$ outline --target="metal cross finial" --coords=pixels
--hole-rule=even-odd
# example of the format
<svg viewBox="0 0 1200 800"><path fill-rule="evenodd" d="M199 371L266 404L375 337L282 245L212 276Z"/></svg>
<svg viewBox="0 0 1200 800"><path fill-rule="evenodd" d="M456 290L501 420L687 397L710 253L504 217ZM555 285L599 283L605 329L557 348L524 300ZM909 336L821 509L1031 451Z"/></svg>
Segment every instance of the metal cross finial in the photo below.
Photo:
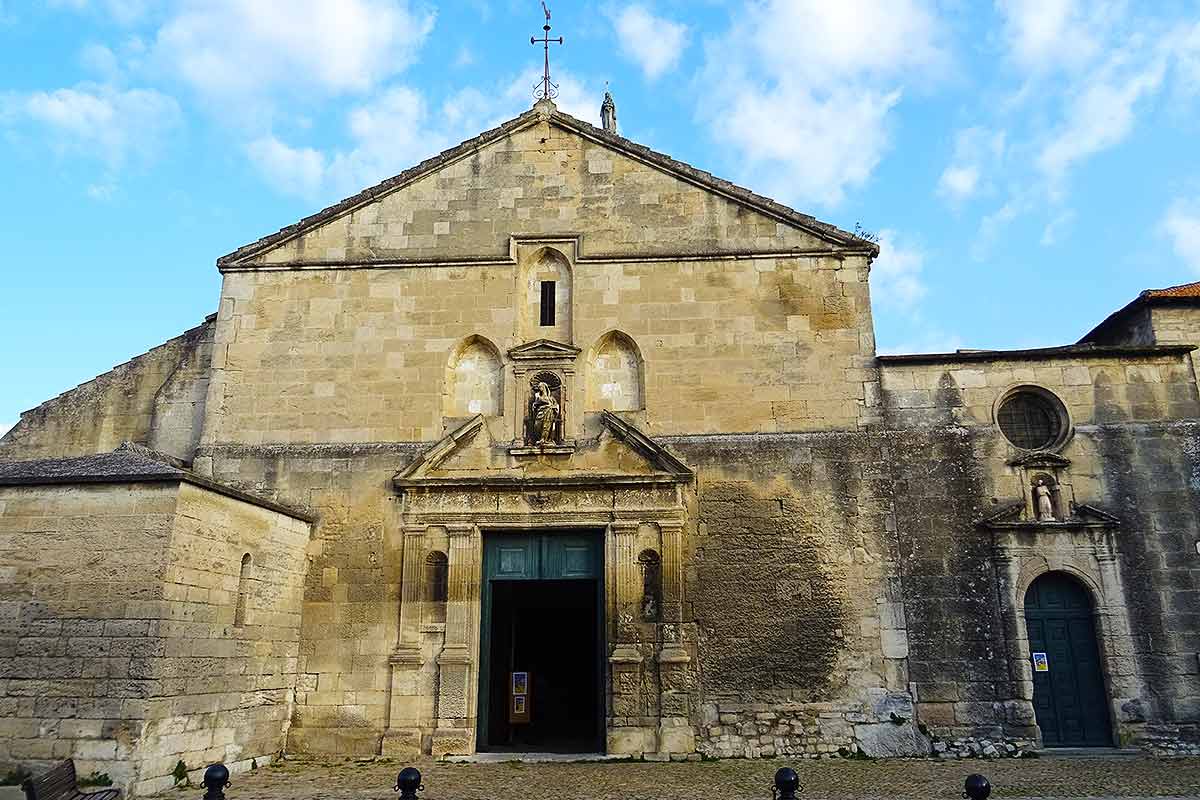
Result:
<svg viewBox="0 0 1200 800"><path fill-rule="evenodd" d="M558 96L558 85L551 81L548 50L549 44L556 42L561 45L564 43L563 36L553 40L549 35L551 28L550 22L551 16L550 11L543 0L542 5L545 15L544 35L541 40L531 36L531 44L543 43L544 47L544 77L535 87L534 96L536 100L550 100Z"/></svg>

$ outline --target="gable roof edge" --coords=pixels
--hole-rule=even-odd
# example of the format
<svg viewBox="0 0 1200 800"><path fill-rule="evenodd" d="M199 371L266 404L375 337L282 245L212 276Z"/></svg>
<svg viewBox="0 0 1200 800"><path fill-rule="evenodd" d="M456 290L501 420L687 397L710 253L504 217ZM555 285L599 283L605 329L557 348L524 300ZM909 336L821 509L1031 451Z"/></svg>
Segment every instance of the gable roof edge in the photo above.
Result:
<svg viewBox="0 0 1200 800"><path fill-rule="evenodd" d="M243 262L256 255L284 244L321 225L343 216L399 190L440 168L465 158L501 138L524 129L541 120L537 109L532 109L517 117L443 151L401 172L281 229L218 258L216 262L218 269Z"/></svg>
<svg viewBox="0 0 1200 800"><path fill-rule="evenodd" d="M467 157L503 137L515 133L541 121L551 122L584 138L601 144L639 162L668 173L683 181L707 190L842 248L849 254L860 253L873 260L881 252L878 244L791 208L766 197L621 136L604 130L557 110L547 116L541 108L536 107L500 125L439 153L396 175L382 181L279 230L218 258L216 264L219 270L242 263L255 256L286 243L321 225L329 222L403 188L438 169Z"/></svg>
<svg viewBox="0 0 1200 800"><path fill-rule="evenodd" d="M585 138L605 145L635 160L667 172L682 180L705 189L778 220L792 225L823 240L857 251L861 250L873 260L879 255L880 249L878 244L798 211L743 187L614 133L606 131L556 109L551 116L552 121Z"/></svg>

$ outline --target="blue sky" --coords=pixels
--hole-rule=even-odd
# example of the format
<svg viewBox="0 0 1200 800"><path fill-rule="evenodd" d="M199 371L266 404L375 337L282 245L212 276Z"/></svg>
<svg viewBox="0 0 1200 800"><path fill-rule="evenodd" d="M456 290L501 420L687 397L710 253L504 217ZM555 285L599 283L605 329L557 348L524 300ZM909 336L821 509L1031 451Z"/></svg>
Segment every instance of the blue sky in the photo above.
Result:
<svg viewBox="0 0 1200 800"><path fill-rule="evenodd" d="M558 0L552 4L555 29L567 42L552 54L562 110L596 122L606 80L617 98L622 134L834 223L877 233L884 248L871 277L879 348L887 352L1070 343L1142 289L1200 279L1200 3L1177 0L978 0L647 0L640 2ZM216 258L528 108L542 53L527 43L543 22L537 0L45 0L0 0L0 234L5 282L0 307L0 432L27 409L192 326L217 307Z"/></svg>

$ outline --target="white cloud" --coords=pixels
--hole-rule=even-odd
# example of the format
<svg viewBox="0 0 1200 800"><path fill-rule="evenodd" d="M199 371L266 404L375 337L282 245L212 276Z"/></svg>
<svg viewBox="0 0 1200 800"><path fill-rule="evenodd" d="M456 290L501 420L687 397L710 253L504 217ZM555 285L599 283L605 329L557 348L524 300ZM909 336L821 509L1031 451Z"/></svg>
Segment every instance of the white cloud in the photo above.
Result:
<svg viewBox="0 0 1200 800"><path fill-rule="evenodd" d="M15 422L9 423L0 422L0 437L3 437L7 432L13 428L16 424Z"/></svg>
<svg viewBox="0 0 1200 800"><path fill-rule="evenodd" d="M292 146L271 134L257 138L246 149L257 169L277 190L316 201L351 194L400 172L441 151L524 112L532 105L532 89L540 70L529 69L514 80L501 82L493 92L468 87L450 96L437 106L432 106L419 90L397 85L349 111L346 117L347 146L329 153L307 147ZM563 70L556 75L561 90L556 105L566 113L598 124L601 94Z"/></svg>
<svg viewBox="0 0 1200 800"><path fill-rule="evenodd" d="M1101 50L1100 38L1104 29L1110 26L1124 3L1095 0L1086 4L1077 0L996 0L1001 15L1010 57L1017 65L1032 71L1040 72L1062 67L1077 67L1088 62Z"/></svg>
<svg viewBox="0 0 1200 800"><path fill-rule="evenodd" d="M102 79L112 81L121 75L121 67L115 53L107 46L95 43L90 43L82 48L79 56L81 65L90 72L98 74Z"/></svg>
<svg viewBox="0 0 1200 800"><path fill-rule="evenodd" d="M559 94L554 101L558 109L564 113L595 125L600 125L600 108L602 101L602 92L589 86L569 72L557 69L552 77L559 85ZM527 70L510 83L504 94L503 103L497 106L502 121L525 111L532 105L534 87L541 84L542 71L540 67Z"/></svg>
<svg viewBox="0 0 1200 800"><path fill-rule="evenodd" d="M134 157L147 158L155 152L168 132L178 124L181 118L180 108L173 98L152 89L119 89L110 85L84 83L71 88L17 95L11 94L0 99L1 116L19 125L32 125L49 133L49 142L56 150L99 158L115 169Z"/></svg>
<svg viewBox="0 0 1200 800"><path fill-rule="evenodd" d="M247 153L253 163L270 183L283 193L309 197L315 196L321 186L326 167L326 161L323 153L311 148L296 148L289 146L272 135L268 135L255 140L247 146Z"/></svg>
<svg viewBox="0 0 1200 800"><path fill-rule="evenodd" d="M653 15L643 5L635 4L626 7L614 17L613 22L621 51L626 57L639 65L647 79L655 80L677 64L687 44L688 38L687 26Z"/></svg>
<svg viewBox="0 0 1200 800"><path fill-rule="evenodd" d="M960 203L974 196L982 187L982 180L985 169L994 168L1005 152L1006 136L1003 131L995 132L976 126L959 131L956 137L954 155L940 177L938 184L938 194L954 203Z"/></svg>
<svg viewBox="0 0 1200 800"><path fill-rule="evenodd" d="M747 91L732 99L724 114L712 121L717 137L738 147L742 158L754 174L752 184L774 197L794 198L834 205L842 200L847 190L864 184L881 159L888 143L886 116L901 98L899 90L885 93L845 89L819 94L793 86Z"/></svg>
<svg viewBox="0 0 1200 800"><path fill-rule="evenodd" d="M1200 273L1200 201L1187 201L1180 198L1171 205L1160 224L1161 231L1170 238L1175 253L1194 271Z"/></svg>
<svg viewBox="0 0 1200 800"><path fill-rule="evenodd" d="M870 276L873 302L911 314L915 313L920 300L925 296L927 289L921 277L925 261L925 253L917 247L899 245L897 232L888 228L879 232L880 255L873 263Z"/></svg>
<svg viewBox="0 0 1200 800"><path fill-rule="evenodd" d="M258 0L184 0L182 8L159 29L154 47L155 57L208 98L222 100L251 98L283 88L298 94L332 95L368 91L409 64L435 22L432 12L414 10L406 0L291 0L287 3Z"/></svg>
<svg viewBox="0 0 1200 800"><path fill-rule="evenodd" d="M1159 57L1126 71L1123 54L1118 54L1085 81L1068 101L1065 118L1053 136L1044 144L1037 158L1037 166L1052 183L1058 182L1071 167L1088 158L1121 143L1132 131L1136 122L1135 105L1144 98L1157 92L1162 85L1167 63Z"/></svg>
<svg viewBox="0 0 1200 800"><path fill-rule="evenodd" d="M940 23L927 0L851 0L832 4L823 0L767 0L738 12L739 20L725 37L706 43L705 91L698 113L743 167L741 179L787 201L838 204L848 191L865 183L889 147L888 119L909 79L928 80L948 62Z"/></svg>
<svg viewBox="0 0 1200 800"><path fill-rule="evenodd" d="M1068 209L1059 213L1045 225L1040 241L1043 246L1052 246L1058 243L1064 230L1069 228L1074 221L1076 216L1073 210Z"/></svg>

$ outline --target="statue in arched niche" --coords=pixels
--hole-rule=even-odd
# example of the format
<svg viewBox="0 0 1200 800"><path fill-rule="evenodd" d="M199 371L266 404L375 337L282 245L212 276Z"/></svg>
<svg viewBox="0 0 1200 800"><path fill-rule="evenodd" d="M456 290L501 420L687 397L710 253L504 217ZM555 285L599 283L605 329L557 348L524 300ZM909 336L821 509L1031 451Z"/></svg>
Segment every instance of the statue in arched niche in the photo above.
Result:
<svg viewBox="0 0 1200 800"><path fill-rule="evenodd" d="M1056 517L1054 512L1053 493L1045 478L1037 478L1033 489L1035 501L1036 514L1038 521L1055 521Z"/></svg>
<svg viewBox="0 0 1200 800"><path fill-rule="evenodd" d="M529 424L530 438L536 445L553 445L561 442L562 420L562 411L560 395L561 383L554 375L543 373L534 377L531 383L531 394Z"/></svg>

